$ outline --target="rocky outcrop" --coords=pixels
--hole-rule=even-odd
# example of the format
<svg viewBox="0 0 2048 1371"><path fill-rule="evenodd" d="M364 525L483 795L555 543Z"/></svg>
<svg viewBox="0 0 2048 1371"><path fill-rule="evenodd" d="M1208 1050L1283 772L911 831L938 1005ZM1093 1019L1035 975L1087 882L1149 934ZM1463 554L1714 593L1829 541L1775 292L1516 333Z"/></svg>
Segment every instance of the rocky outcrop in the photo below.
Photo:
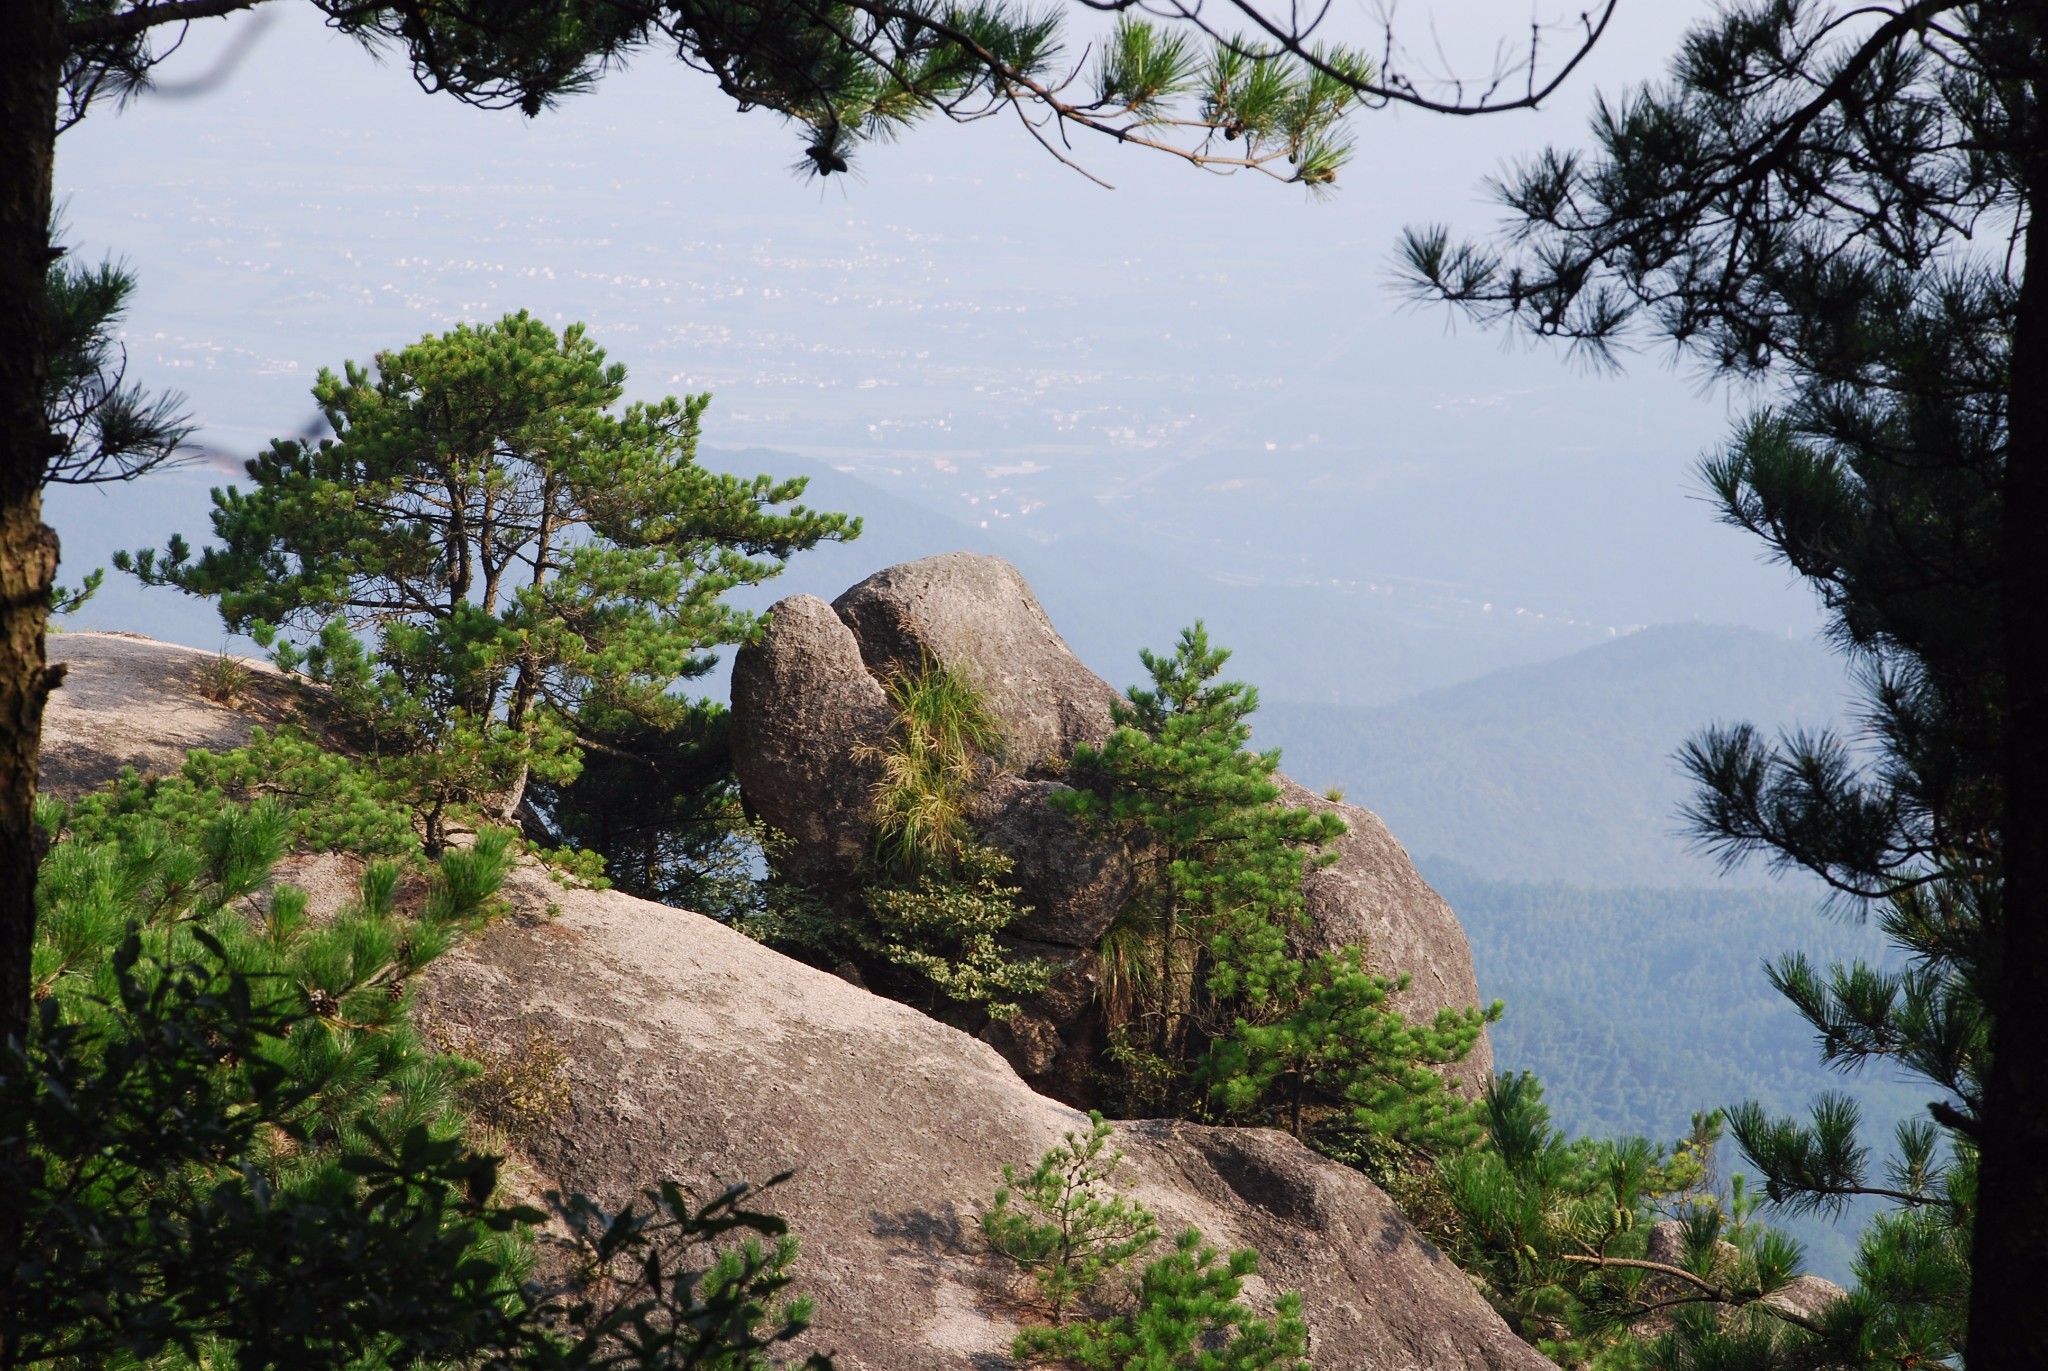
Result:
<svg viewBox="0 0 2048 1371"><path fill-rule="evenodd" d="M1003 1162L1029 1163L1086 1118L1031 1091L990 1046L830 975L789 961L712 921L610 892L562 892L529 875L513 896L523 913L494 926L437 965L422 1009L464 1039L510 1050L537 1024L573 1061L568 1113L526 1145L521 1162L529 1188L571 1187L616 1202L653 1178L677 1178L705 1199L732 1182L794 1171L771 1201L803 1240L799 1284L819 1301L814 1345L834 1351L842 1371L988 1371L1011 1365L1004 1353L1022 1317L1014 1273L980 1243L975 1217L991 1198ZM1420 1236L1375 1186L1277 1132L1135 1122L1118 1128L1134 1192L1172 1233L1192 1224L1218 1245L1256 1247L1262 1255L1254 1302L1301 1291L1317 1368L1399 1367L1425 1371L1543 1371L1549 1364L1511 1334L1460 1271Z"/></svg>
<svg viewBox="0 0 2048 1371"><path fill-rule="evenodd" d="M882 688L865 668L858 647L827 603L801 594L777 603L772 630L735 657L733 698L779 701L778 708L736 711L731 724L735 772L753 810L794 841L785 859L793 876L810 883L829 885L845 879L857 862L867 838L866 806L879 769L863 752L886 741L893 713Z"/></svg>
<svg viewBox="0 0 2048 1371"><path fill-rule="evenodd" d="M530 1194L557 1187L616 1201L665 1178L706 1199L730 1183L794 1172L766 1201L803 1239L798 1284L818 1300L812 1345L835 1351L842 1371L999 1371L1021 1315L1014 1276L977 1241L975 1221L1005 1162L1029 1162L1086 1121L1074 1111L1032 1092L990 1046L836 978L790 961L706 918L609 892L564 890L529 866L510 882L511 913L437 962L420 997L421 1012L473 1051L520 1052L536 1027L568 1054L568 1107L513 1150L505 1183ZM1220 1246L1255 1246L1263 1256L1251 1299L1301 1292L1316 1368L1390 1367L1410 1371L1544 1371L1550 1364L1515 1338L1459 1271L1408 1225L1384 1194L1356 1173L1314 1155L1281 1133L1136 1122L1118 1128L1131 1186L1170 1232L1194 1224ZM251 716L197 700L184 673L206 655L148 642L67 636L52 642L52 656L74 665L47 718L46 784L56 793L75 793L97 778L112 754L159 773L174 768L184 743L229 746L246 740ZM175 743L152 742L159 719L176 725ZM315 900L323 908L344 895L338 880Z"/></svg>
<svg viewBox="0 0 2048 1371"><path fill-rule="evenodd" d="M955 552L889 568L848 589L829 609L813 597L795 596L776 604L762 637L737 655L732 696L735 762L747 804L761 819L793 836L795 874L833 890L847 886L866 832L873 773L862 752L888 736L887 700L879 683L929 660L957 669L982 690L1006 736L1005 770L979 798L973 817L981 836L1016 861L1014 880L1031 912L1015 930L1031 951L1061 968L1051 987L986 1035L1034 1086L1072 1102L1085 1102L1098 1044L1095 1019L1093 948L1131 890L1135 875L1124 853L1091 839L1047 805L1075 745L1107 738L1116 692L1074 657L1016 569L998 558ZM1287 801L1337 813L1348 825L1335 864L1312 874L1306 886L1312 929L1300 940L1302 953L1362 942L1376 972L1410 976L1410 988L1396 1003L1413 1018L1480 1002L1468 943L1451 909L1423 880L1382 822L1368 810L1327 800L1287 781ZM1484 1036L1455 1075L1470 1090L1491 1073L1490 1047Z"/></svg>
<svg viewBox="0 0 2048 1371"><path fill-rule="evenodd" d="M203 696L204 675L220 655L122 633L65 632L48 637L49 659L68 668L62 685L51 697L42 748L43 791L63 799L113 779L128 767L149 775L176 771L189 749L228 750L248 743L253 726L291 718L299 695L294 684L266 663L243 662L249 680L235 709L214 702Z"/></svg>
<svg viewBox="0 0 2048 1371"><path fill-rule="evenodd" d="M1078 742L1101 743L1111 730L1110 708L1117 693L1079 661L1060 637L1018 570L998 557L952 552L888 568L855 585L834 601L833 609L852 635L867 669L880 680L934 660L962 670L982 691L1005 731L1009 769L1029 777L1059 767Z"/></svg>

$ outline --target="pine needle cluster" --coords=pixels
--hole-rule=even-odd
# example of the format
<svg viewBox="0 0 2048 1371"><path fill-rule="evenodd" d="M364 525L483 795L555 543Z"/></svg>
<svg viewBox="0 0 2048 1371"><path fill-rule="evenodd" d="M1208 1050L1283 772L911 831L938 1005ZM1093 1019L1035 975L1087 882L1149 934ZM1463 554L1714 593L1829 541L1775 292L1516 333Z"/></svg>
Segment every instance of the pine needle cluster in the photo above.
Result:
<svg viewBox="0 0 2048 1371"><path fill-rule="evenodd" d="M1463 1059L1497 1010L1444 1011L1430 1025L1410 1025L1387 1001L1404 983L1369 972L1361 947L1303 957L1296 948L1308 925L1303 880L1334 857L1327 848L1345 829L1337 815L1282 804L1277 752L1255 753L1247 747L1257 691L1218 678L1228 657L1198 623L1184 632L1172 656L1141 652L1152 685L1132 688L1114 712L1115 730L1101 747L1077 747L1071 774L1076 787L1054 801L1096 834L1121 844L1142 873L1137 892L1103 939L1100 954L1112 1043L1110 1089L1128 1109L1279 1123L1308 1139L1322 1126L1362 1127L1388 1145L1438 1152L1455 1150L1477 1137L1471 1108L1446 1085L1440 1069Z"/></svg>
<svg viewBox="0 0 2048 1371"><path fill-rule="evenodd" d="M1124 1155L1109 1146L1114 1127L1093 1112L1086 1136L1071 1132L1024 1178L1007 1164L993 1204L981 1214L981 1228L991 1247L1029 1274L1053 1323L1025 1328L1015 1339L1011 1355L1026 1365L1057 1364L1092 1371L1306 1371L1307 1330L1297 1294L1281 1294L1270 1317L1262 1315L1242 1300L1243 1281L1257 1271L1258 1253L1248 1248L1222 1255L1191 1227L1178 1236L1167 1254L1149 1262L1132 1278L1131 1266L1158 1246L1161 1234L1149 1209L1119 1192L1117 1175Z"/></svg>

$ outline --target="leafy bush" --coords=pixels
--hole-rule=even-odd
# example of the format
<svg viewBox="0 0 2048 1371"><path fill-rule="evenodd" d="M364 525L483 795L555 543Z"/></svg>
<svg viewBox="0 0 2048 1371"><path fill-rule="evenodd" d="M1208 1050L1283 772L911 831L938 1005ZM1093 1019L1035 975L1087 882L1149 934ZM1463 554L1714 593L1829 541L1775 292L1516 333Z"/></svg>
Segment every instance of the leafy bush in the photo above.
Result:
<svg viewBox="0 0 2048 1371"><path fill-rule="evenodd" d="M799 1245L779 1216L742 1207L744 1202L787 1179L787 1173L758 1186L736 1185L702 1208L693 1208L680 1188L669 1181L644 1192L640 1201L612 1214L583 1196L547 1197L568 1236L560 1240L576 1257L574 1279L540 1307L543 1326L568 1333L568 1340L543 1342L539 1354L517 1364L542 1368L629 1368L668 1371L767 1371L787 1365L770 1354L808 1329L815 1308L809 1298L788 1294ZM831 1371L830 1358L814 1352L800 1362L805 1371Z"/></svg>
<svg viewBox="0 0 2048 1371"><path fill-rule="evenodd" d="M247 663L223 650L210 659L199 669L197 690L202 697L212 702L231 707L237 704L252 682L254 673Z"/></svg>
<svg viewBox="0 0 2048 1371"><path fill-rule="evenodd" d="M467 1060L473 1071L458 1088L458 1099L471 1121L516 1143L529 1139L566 1110L570 1098L569 1056L555 1037L539 1024L530 1024L522 1041L501 1050L473 1040L436 1031L435 1038L442 1048Z"/></svg>

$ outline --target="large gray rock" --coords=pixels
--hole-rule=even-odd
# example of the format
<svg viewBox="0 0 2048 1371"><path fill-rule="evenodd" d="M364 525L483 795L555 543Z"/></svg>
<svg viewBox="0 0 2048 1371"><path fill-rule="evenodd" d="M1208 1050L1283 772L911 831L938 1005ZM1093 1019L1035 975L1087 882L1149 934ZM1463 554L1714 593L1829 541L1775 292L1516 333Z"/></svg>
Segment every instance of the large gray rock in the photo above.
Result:
<svg viewBox="0 0 2048 1371"><path fill-rule="evenodd" d="M48 658L68 668L61 686L51 697L46 716L42 750L43 792L67 799L118 776L127 767L149 776L177 772L189 749L230 750L248 743L254 725L279 723L291 716L300 696L297 686L265 662L244 662L249 682L233 708L203 696L203 675L219 655L123 633L65 632L48 637Z"/></svg>
<svg viewBox="0 0 2048 1371"><path fill-rule="evenodd" d="M1067 788L1059 783L999 774L977 798L970 817L979 836L1014 860L1020 901L1031 909L1013 930L1022 938L1077 948L1092 948L1136 887L1136 870L1122 848L1093 838L1047 803L1048 797Z"/></svg>
<svg viewBox="0 0 2048 1371"><path fill-rule="evenodd" d="M1464 1009L1480 1003L1469 943L1453 911L1423 878L1378 815L1359 806L1330 800L1282 777L1284 803L1337 814L1348 830L1335 846L1339 860L1310 874L1304 886L1313 932L1304 942L1307 950L1326 950L1354 943L1368 948L1368 961L1378 974L1409 976L1409 988L1391 1000L1411 1022L1432 1020L1443 1009ZM1483 1033L1468 1057L1451 1072L1465 1086L1476 1091L1493 1072L1490 1043Z"/></svg>
<svg viewBox="0 0 2048 1371"><path fill-rule="evenodd" d="M1030 1090L991 1047L906 1008L782 957L711 920L616 893L563 889L530 864L515 872L506 892L511 912L432 967L418 1007L437 1031L479 1053L519 1054L536 1026L567 1052L568 1106L553 1122L513 1144L503 1182L522 1196L562 1188L616 1203L665 1178L708 1200L730 1183L795 1172L766 1202L803 1238L798 1284L818 1299L811 1345L836 1351L842 1371L995 1371L1022 1317L1012 1274L976 1237L976 1215L991 1197L1003 1163L1029 1163L1085 1117ZM1387 1197L1358 1174L1314 1155L1281 1133L1136 1122L1118 1127L1133 1190L1171 1233L1193 1224L1221 1247L1254 1246L1263 1256L1248 1296L1266 1305L1283 1290L1302 1293L1315 1367L1336 1371L1371 1365L1427 1371L1548 1371L1550 1364L1512 1335L1462 1273L1408 1225ZM101 778L115 759L167 773L186 747L243 743L255 717L195 700L190 676L205 654L131 638L65 635L51 646L73 675L50 705L44 782L53 793L74 794ZM333 872L321 909L344 897L348 870Z"/></svg>
<svg viewBox="0 0 2048 1371"><path fill-rule="evenodd" d="M829 887L848 878L866 847L871 790L879 776L879 766L864 751L886 741L894 715L884 690L865 669L856 640L825 602L805 594L780 600L759 640L742 647L734 659L732 738L734 765L747 804L755 815L794 840L787 859L792 876Z"/></svg>
<svg viewBox="0 0 2048 1371"><path fill-rule="evenodd" d="M987 1035L1035 1086L1073 1102L1086 1103L1100 1028L1093 1014L1094 946L1132 889L1134 874L1125 853L1091 839L1047 805L1076 743L1106 739L1117 694L1066 647L1018 571L1000 558L953 552L889 568L842 593L828 618L820 601L801 595L778 603L760 643L741 652L732 683L735 761L747 802L758 815L796 837L795 870L832 890L846 887L867 829L873 772L860 750L886 735L888 706L879 683L930 660L958 669L983 690L1008 739L1007 769L979 799L972 817L984 837L1016 862L1014 880L1030 910L1017 935L1062 968L1055 985ZM1361 807L1328 801L1286 780L1287 802L1338 813L1349 827L1335 864L1312 875L1305 886L1314 930L1300 942L1303 953L1362 942L1375 972L1411 977L1396 1005L1413 1019L1480 1003L1469 946L1452 910L1425 882L1379 818ZM1472 1091L1492 1073L1491 1048L1484 1037L1451 1075Z"/></svg>
<svg viewBox="0 0 2048 1371"><path fill-rule="evenodd" d="M1085 667L1062 640L1020 573L1001 558L957 551L886 568L844 592L832 606L857 639L868 670L879 679L917 669L925 660L942 662L960 671L983 692L1006 734L1008 767L1026 775L1060 764L1079 742L1101 743L1112 729L1110 709L1118 694Z"/></svg>
<svg viewBox="0 0 2048 1371"><path fill-rule="evenodd" d="M1086 1117L1030 1090L987 1044L819 971L788 961L715 922L611 892L564 892L525 872L512 891L516 912L436 964L421 1010L462 1041L515 1051L538 1024L571 1058L568 1112L521 1147L510 1170L530 1191L569 1187L616 1203L654 1179L675 1179L706 1199L733 1182L795 1172L768 1202L803 1240L798 1284L819 1301L812 1345L834 1351L842 1371L987 1371L1012 1365L1004 1353L1023 1319L1014 1272L979 1240L976 1216L992 1197L1003 1163L1030 1163ZM1153 1122L1119 1126L1129 1182L1170 1234L1192 1224L1221 1247L1255 1246L1262 1260L1249 1296L1264 1305L1282 1291L1301 1292L1316 1368L1400 1367L1426 1371L1545 1371L1549 1364L1510 1333L1461 1272L1406 1223L1389 1199L1356 1172L1316 1156L1282 1133Z"/></svg>

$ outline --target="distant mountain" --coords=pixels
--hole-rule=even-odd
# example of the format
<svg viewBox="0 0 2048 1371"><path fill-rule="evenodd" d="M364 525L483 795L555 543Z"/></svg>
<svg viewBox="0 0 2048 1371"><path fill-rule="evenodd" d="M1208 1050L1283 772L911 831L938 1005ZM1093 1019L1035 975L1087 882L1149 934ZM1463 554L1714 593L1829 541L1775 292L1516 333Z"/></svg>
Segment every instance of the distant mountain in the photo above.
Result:
<svg viewBox="0 0 2048 1371"><path fill-rule="evenodd" d="M1714 721L1752 721L1768 729L1825 724L1839 717L1847 687L1841 661L1816 642L1782 640L1748 629L1677 625L1653 628L1556 660L1511 668L1369 710L1269 700L1254 720L1257 746L1282 748L1287 772L1310 787L1342 786L1348 798L1377 812L1420 859L1455 862L1488 879L1603 885L1700 886L1719 882L1713 864L1687 852L1676 815L1688 788L1672 757L1688 737Z"/></svg>
<svg viewBox="0 0 2048 1371"><path fill-rule="evenodd" d="M705 462L724 470L808 476L807 505L861 515L866 526L856 543L816 548L794 560L785 575L745 600L761 606L800 590L829 600L856 581L894 563L946 551L967 550L1001 555L1019 567L1063 637L1092 669L1119 688L1140 678L1139 648L1168 648L1182 628L1201 618L1215 639L1233 649L1232 671L1257 684L1267 700L1315 700L1375 706L1507 666L1554 658L1605 639L1605 629L1494 615L1447 595L1390 594L1364 588L1222 578L1162 543L1140 546L1094 532L1042 539L1014 523L992 529L952 518L854 474L784 452L750 449L706 451Z"/></svg>

